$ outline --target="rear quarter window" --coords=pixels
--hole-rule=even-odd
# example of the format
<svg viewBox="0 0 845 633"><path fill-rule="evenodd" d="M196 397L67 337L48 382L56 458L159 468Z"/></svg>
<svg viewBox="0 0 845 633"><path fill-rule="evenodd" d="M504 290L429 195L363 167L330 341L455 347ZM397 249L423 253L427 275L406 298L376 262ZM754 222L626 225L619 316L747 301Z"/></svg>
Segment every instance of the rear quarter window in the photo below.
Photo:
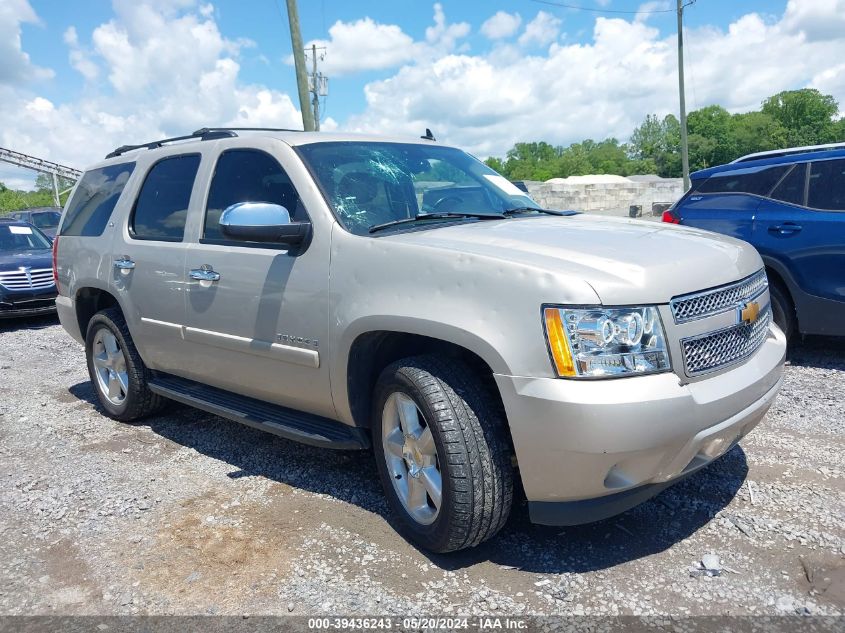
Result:
<svg viewBox="0 0 845 633"><path fill-rule="evenodd" d="M841 211L845 210L845 158L836 160L818 161L811 163L809 181L807 206L817 209Z"/></svg>
<svg viewBox="0 0 845 633"><path fill-rule="evenodd" d="M112 165L89 171L84 174L68 204L64 220L61 227L60 236L80 236L93 237L102 235L114 209L135 166L134 162Z"/></svg>
<svg viewBox="0 0 845 633"><path fill-rule="evenodd" d="M778 165L764 168L747 168L717 173L704 180L694 181L694 193L744 193L766 197L790 167L790 165Z"/></svg>

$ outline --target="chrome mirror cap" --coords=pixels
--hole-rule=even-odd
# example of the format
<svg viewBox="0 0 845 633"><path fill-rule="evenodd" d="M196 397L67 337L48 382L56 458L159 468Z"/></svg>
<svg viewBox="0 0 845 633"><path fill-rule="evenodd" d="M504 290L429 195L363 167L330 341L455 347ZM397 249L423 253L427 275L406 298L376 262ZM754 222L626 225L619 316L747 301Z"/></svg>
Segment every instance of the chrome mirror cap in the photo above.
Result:
<svg viewBox="0 0 845 633"><path fill-rule="evenodd" d="M262 227L286 225L291 223L290 212L284 207L277 204L265 202L240 202L227 207L220 216L219 224L225 234L228 227Z"/></svg>

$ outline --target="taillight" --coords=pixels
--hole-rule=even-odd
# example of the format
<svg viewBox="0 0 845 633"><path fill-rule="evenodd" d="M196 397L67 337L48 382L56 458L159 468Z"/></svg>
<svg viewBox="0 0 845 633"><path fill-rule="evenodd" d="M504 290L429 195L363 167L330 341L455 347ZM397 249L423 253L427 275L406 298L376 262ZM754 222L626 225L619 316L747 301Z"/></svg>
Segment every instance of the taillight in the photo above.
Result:
<svg viewBox="0 0 845 633"><path fill-rule="evenodd" d="M59 236L57 235L53 238L52 251L52 270L55 284L57 289L59 288L58 279L57 257L57 253L59 240Z"/></svg>
<svg viewBox="0 0 845 633"><path fill-rule="evenodd" d="M662 217L662 222L674 224L680 224L680 216L676 215L673 209L670 209L663 212Z"/></svg>

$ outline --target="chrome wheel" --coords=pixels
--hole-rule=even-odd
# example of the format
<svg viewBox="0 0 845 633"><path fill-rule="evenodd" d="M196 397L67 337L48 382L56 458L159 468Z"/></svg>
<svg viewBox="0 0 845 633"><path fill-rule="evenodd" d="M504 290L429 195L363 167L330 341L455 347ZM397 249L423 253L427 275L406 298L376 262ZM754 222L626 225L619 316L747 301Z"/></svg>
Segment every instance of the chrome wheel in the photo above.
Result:
<svg viewBox="0 0 845 633"><path fill-rule="evenodd" d="M95 333L92 350L93 364L100 394L112 404L120 407L125 400L128 392L128 379L126 357L115 336L108 329L102 328Z"/></svg>
<svg viewBox="0 0 845 633"><path fill-rule="evenodd" d="M383 411L382 424L382 444L388 472L398 497L406 510L416 522L426 525L431 524L438 516L442 502L442 479L438 461L437 451L431 431L423 415L412 398L401 392L394 392L386 400Z"/></svg>

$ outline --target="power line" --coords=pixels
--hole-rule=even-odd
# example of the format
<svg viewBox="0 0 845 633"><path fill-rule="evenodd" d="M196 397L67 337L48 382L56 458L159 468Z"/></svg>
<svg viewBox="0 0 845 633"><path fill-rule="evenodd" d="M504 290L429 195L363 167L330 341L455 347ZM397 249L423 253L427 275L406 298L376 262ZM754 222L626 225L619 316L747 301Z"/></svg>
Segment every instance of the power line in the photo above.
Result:
<svg viewBox="0 0 845 633"><path fill-rule="evenodd" d="M625 10L609 9L579 6L558 2L554 2L550 0L530 0L533 2L539 4L574 10L603 14L625 14L629 15L648 14L676 13L676 9L633 10ZM690 0L682 6L689 6L697 0Z"/></svg>

